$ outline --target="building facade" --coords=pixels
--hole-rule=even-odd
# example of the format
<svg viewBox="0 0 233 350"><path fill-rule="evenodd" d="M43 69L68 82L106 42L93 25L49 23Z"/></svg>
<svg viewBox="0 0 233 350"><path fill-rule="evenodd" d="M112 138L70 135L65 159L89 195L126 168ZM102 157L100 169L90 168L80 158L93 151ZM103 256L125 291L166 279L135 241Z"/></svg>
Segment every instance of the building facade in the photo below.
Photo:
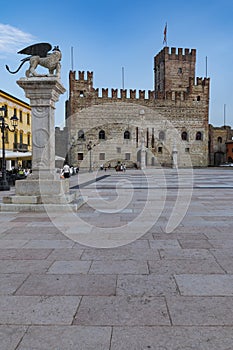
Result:
<svg viewBox="0 0 233 350"><path fill-rule="evenodd" d="M75 71L69 71L69 99L66 104L66 124L69 139L68 154L69 162L80 167L88 168L90 164L95 168L99 168L101 164L114 166L121 161L129 165L139 165L143 162L148 166L173 166L173 151L177 148L177 165L181 167L198 166L208 166L208 142L209 88L210 82L209 78L195 78L196 50L164 47L154 58L154 91L115 89L102 88L101 92L93 86L93 72L78 72L78 78ZM141 157L145 153L145 160Z"/></svg>
<svg viewBox="0 0 233 350"><path fill-rule="evenodd" d="M11 132L6 129L5 134L6 166L7 170L11 170L13 166L17 168L21 167L26 168L31 167L31 139L32 141L31 132L31 107L25 102L13 96L2 90L0 90L0 106L5 106L5 123L10 126L10 118L15 114L18 118L18 125L15 132ZM0 144L0 153L2 153L2 144Z"/></svg>
<svg viewBox="0 0 233 350"><path fill-rule="evenodd" d="M210 123L209 128L209 165L212 166L219 166L219 165L227 162L231 162L231 158L233 159L230 145L232 141L233 133L233 131L230 126L213 127Z"/></svg>

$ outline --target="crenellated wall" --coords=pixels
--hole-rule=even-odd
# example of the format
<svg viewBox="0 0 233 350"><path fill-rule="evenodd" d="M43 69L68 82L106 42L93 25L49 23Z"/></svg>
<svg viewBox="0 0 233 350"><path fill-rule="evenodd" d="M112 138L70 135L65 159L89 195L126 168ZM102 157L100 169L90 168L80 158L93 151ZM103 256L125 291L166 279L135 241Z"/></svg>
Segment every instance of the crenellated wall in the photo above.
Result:
<svg viewBox="0 0 233 350"><path fill-rule="evenodd" d="M161 164L171 164L171 151L174 141L172 129L178 130L176 144L180 145L182 132L187 132L188 138L186 142L181 145L179 156L181 166L188 166L186 160L187 152L194 166L208 166L208 130L209 96L210 78L195 78L196 50L164 47L154 58L155 85L153 90L146 90L107 88L95 88L93 84L94 74L90 71L79 71L76 79L76 72L70 72L70 91L66 109L66 122L70 139L77 139L78 131L82 130L86 136L86 140L91 139L98 147L93 153L93 158L98 166L100 154L105 154L107 158L117 159L129 153L133 162L137 161L140 140L139 136L144 129L147 148ZM73 164L77 164L77 154L81 153L86 154L85 142L79 140L72 150L71 160ZM102 127L105 132L107 142L99 142L98 134ZM158 135L161 130L167 135L163 143L158 143ZM130 127L131 139L125 142L122 135ZM196 135L199 131L202 140L196 140ZM122 149L122 154L118 153L118 149ZM163 152L158 151L163 147Z"/></svg>

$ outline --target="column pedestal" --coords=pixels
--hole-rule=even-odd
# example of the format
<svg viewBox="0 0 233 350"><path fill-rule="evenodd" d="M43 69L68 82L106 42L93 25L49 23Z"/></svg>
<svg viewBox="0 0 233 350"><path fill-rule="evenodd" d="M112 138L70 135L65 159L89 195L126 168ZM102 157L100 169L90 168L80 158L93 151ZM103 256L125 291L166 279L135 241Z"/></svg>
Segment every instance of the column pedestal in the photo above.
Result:
<svg viewBox="0 0 233 350"><path fill-rule="evenodd" d="M3 203L0 210L4 210L11 206L9 210L13 209L13 203L17 208L17 210L27 210L34 211L43 209L43 204L54 206L56 210L61 206L61 210L66 205L72 202L76 199L76 192L70 194L69 187L69 179L60 179L60 174L56 173L55 164L55 104L58 100L60 95L64 93L65 89L58 78L54 77L32 77L28 78L21 78L17 83L25 92L26 97L30 99L31 112L32 116L31 120L32 124L32 173L27 179L16 181L14 196L8 196L3 198Z"/></svg>

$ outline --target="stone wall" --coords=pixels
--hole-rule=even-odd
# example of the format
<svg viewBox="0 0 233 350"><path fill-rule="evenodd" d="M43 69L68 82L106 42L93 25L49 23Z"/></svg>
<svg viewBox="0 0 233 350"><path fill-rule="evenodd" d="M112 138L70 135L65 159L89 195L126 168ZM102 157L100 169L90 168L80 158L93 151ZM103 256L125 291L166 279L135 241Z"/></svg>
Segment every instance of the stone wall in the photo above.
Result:
<svg viewBox="0 0 233 350"><path fill-rule="evenodd" d="M161 165L166 166L172 166L172 150L175 144L178 150L178 165L182 167L197 166L208 166L208 124L209 102L209 78L195 78L195 65L196 51L185 49L184 54L180 48L177 55L173 48L170 54L168 48L164 48L155 58L156 70L160 65L160 83L155 81L155 91L106 89L101 90L93 88L93 72L79 72L76 80L76 72L70 72L69 77L70 86L69 97L66 106L66 125L68 129L69 141L69 163L83 167L89 167L90 158L87 148L87 144L90 140L94 146L92 151L91 158L94 167L98 168L101 164L110 162L114 165L118 161L127 162L131 164L140 162L140 149L144 138L147 149L147 166ZM123 134L128 130L130 138L126 139ZM100 138L101 130L105 135L105 139ZM185 134L186 140L181 139Z"/></svg>
<svg viewBox="0 0 233 350"><path fill-rule="evenodd" d="M212 166L217 166L227 161L227 154L226 145L227 141L233 140L232 139L233 135L233 131L230 126L213 127L210 123L209 128L209 164Z"/></svg>

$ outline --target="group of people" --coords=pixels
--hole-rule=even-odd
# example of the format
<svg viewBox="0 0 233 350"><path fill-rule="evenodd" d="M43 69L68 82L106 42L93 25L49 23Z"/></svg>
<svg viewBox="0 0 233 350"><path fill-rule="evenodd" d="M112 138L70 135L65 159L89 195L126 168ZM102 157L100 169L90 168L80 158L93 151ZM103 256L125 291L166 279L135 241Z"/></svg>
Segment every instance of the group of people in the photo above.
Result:
<svg viewBox="0 0 233 350"><path fill-rule="evenodd" d="M76 174L78 174L79 170L79 169L78 165L77 167L69 166L68 162L67 164L66 162L61 170L61 178L68 178L73 175ZM115 170L118 171L126 172L126 164L124 163L120 163L120 162L115 166ZM107 165L101 164L100 166L100 170L108 171L107 170L107 169L111 169L111 163L110 163Z"/></svg>
<svg viewBox="0 0 233 350"><path fill-rule="evenodd" d="M126 170L126 164L124 163L118 163L115 168L117 172L118 171L122 171L125 172Z"/></svg>
<svg viewBox="0 0 233 350"><path fill-rule="evenodd" d="M61 178L68 178L73 175L76 174L78 174L79 170L79 169L78 165L77 167L69 166L66 162L61 170Z"/></svg>

